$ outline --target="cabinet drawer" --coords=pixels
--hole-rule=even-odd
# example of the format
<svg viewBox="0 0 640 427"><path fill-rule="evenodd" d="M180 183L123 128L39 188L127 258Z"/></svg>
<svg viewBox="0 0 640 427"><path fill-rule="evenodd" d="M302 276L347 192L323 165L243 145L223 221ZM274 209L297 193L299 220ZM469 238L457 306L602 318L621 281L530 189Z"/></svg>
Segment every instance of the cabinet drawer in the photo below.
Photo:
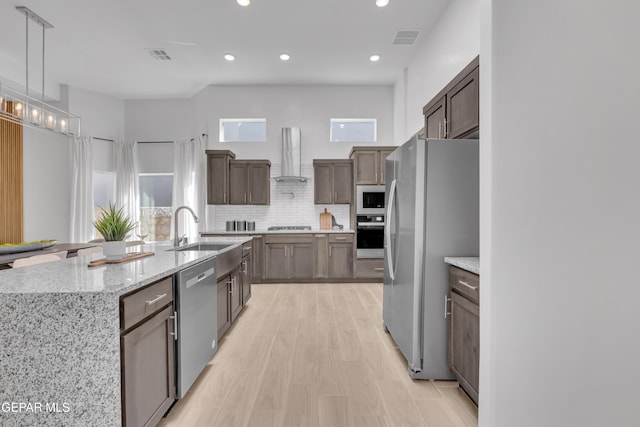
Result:
<svg viewBox="0 0 640 427"><path fill-rule="evenodd" d="M281 234L273 235L267 234L265 237L265 243L268 244L273 243L278 244L301 243L307 243L311 244L313 241L313 234L299 234Z"/></svg>
<svg viewBox="0 0 640 427"><path fill-rule="evenodd" d="M381 259L356 259L356 278L378 278L382 279L384 275L384 260L380 258Z"/></svg>
<svg viewBox="0 0 640 427"><path fill-rule="evenodd" d="M451 289L464 296L465 296L475 303L479 305L479 276L475 274L451 265L449 267L449 285Z"/></svg>
<svg viewBox="0 0 640 427"><path fill-rule="evenodd" d="M173 283L172 276L171 276L121 298L120 305L120 313L121 329L125 330L136 324L145 318L160 310L163 307L173 301Z"/></svg>
<svg viewBox="0 0 640 427"><path fill-rule="evenodd" d="M328 234L329 238L329 242L332 243L348 243L353 242L353 233L330 233Z"/></svg>

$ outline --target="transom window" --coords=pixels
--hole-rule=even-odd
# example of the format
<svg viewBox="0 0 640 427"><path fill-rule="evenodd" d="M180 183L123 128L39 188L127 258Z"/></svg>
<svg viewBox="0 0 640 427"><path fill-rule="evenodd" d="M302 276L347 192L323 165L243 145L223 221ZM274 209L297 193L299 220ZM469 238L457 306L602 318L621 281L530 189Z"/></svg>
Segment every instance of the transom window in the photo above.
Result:
<svg viewBox="0 0 640 427"><path fill-rule="evenodd" d="M375 142L377 137L377 119L365 119L344 118L340 119L330 119L330 141L335 142Z"/></svg>
<svg viewBox="0 0 640 427"><path fill-rule="evenodd" d="M252 119L245 118L241 119L219 119L219 142L266 142L266 119L262 118L256 118Z"/></svg>

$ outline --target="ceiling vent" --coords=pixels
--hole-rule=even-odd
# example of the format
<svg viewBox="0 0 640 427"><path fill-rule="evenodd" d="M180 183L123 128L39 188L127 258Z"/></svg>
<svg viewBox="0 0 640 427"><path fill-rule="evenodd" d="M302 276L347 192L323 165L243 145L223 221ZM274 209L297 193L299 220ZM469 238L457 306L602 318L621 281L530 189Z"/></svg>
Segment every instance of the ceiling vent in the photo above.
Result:
<svg viewBox="0 0 640 427"><path fill-rule="evenodd" d="M398 30L396 33L392 42L392 45L414 45L417 39L421 33L421 30Z"/></svg>
<svg viewBox="0 0 640 427"><path fill-rule="evenodd" d="M154 59L159 60L171 60L171 58L164 49L160 48L147 48L146 50Z"/></svg>

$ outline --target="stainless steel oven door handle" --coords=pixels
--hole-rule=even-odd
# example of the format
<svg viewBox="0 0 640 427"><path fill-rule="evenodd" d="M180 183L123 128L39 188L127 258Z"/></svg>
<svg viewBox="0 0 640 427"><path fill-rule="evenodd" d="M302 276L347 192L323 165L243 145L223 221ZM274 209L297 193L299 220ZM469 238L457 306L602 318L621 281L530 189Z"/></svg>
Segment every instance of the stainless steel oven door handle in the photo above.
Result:
<svg viewBox="0 0 640 427"><path fill-rule="evenodd" d="M357 227L368 228L376 228L383 229L384 227L384 223L367 223L359 222L358 224L357 222Z"/></svg>
<svg viewBox="0 0 640 427"><path fill-rule="evenodd" d="M385 235L385 243L386 257L389 274L391 280L395 280L394 267L393 256L391 246L391 228L390 226L392 217L392 213L395 203L396 179L393 179L390 185L390 189L387 210L385 217L386 221L384 229Z"/></svg>

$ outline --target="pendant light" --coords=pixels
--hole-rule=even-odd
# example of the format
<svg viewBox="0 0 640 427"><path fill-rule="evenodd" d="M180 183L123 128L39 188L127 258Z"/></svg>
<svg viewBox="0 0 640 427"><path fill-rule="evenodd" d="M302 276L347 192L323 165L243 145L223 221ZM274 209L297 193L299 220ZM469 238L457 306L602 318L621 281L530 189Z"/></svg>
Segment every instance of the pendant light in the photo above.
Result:
<svg viewBox="0 0 640 427"><path fill-rule="evenodd" d="M25 93L0 84L0 117L4 119L30 127L43 130L47 130L69 135L79 135L80 129L80 118L68 112L48 104L44 101L45 75L45 29L54 28L51 24L25 6L16 6L16 10L25 15L26 42L25 81ZM29 21L33 21L42 27L42 84L41 99L37 99L29 95Z"/></svg>

